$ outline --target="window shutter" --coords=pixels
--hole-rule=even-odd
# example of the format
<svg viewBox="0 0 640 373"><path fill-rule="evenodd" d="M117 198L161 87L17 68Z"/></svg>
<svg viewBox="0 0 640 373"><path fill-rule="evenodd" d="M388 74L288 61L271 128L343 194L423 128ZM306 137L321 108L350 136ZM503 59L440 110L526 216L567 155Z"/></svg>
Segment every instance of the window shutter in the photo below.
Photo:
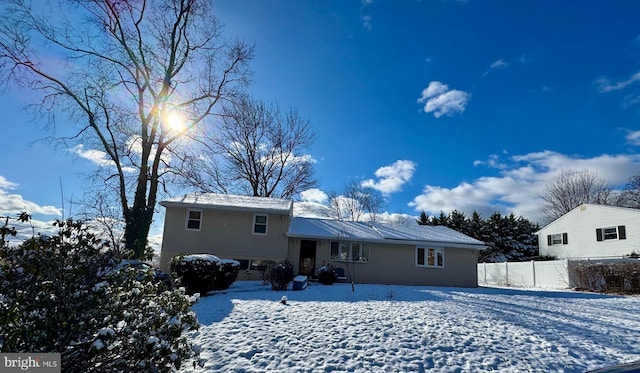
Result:
<svg viewBox="0 0 640 373"><path fill-rule="evenodd" d="M618 225L618 237L620 240L625 239L626 239L626 228L624 225L620 225L619 227Z"/></svg>
<svg viewBox="0 0 640 373"><path fill-rule="evenodd" d="M601 228L597 228L599 229L596 229L596 233L597 241L603 241L603 232Z"/></svg>
<svg viewBox="0 0 640 373"><path fill-rule="evenodd" d="M562 234L562 241L563 245L569 244L568 243L568 232L567 234L566 232Z"/></svg>
<svg viewBox="0 0 640 373"><path fill-rule="evenodd" d="M552 246L552 237L551 235L547 235L547 242L548 246Z"/></svg>

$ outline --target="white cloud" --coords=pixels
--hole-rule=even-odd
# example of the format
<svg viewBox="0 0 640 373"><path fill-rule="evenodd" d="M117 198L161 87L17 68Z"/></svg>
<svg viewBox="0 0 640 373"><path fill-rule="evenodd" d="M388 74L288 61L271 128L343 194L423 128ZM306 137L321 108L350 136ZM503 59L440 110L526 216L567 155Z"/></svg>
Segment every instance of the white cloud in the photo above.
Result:
<svg viewBox="0 0 640 373"><path fill-rule="evenodd" d="M85 150L84 146L83 144L79 144L72 148L71 147L71 151L81 157L97 165L102 166L108 166L113 165L113 161L108 158L107 154L103 151L93 149Z"/></svg>
<svg viewBox="0 0 640 373"><path fill-rule="evenodd" d="M101 150L93 149L85 149L83 144L79 144L69 150L70 151L100 167L115 167L115 163L110 159L107 153ZM142 154L142 150L141 139L138 137L131 137L125 145L129 150L135 154ZM162 155L163 164L169 164L171 160L171 154L166 150ZM132 165L123 165L123 172L132 173L137 172L137 168ZM149 158L151 161L155 156L156 147L154 146L151 151ZM120 159L121 163L126 161L126 157L121 157Z"/></svg>
<svg viewBox="0 0 640 373"><path fill-rule="evenodd" d="M631 145L638 146L640 146L640 130L638 131L633 131L628 133L626 137L627 143Z"/></svg>
<svg viewBox="0 0 640 373"><path fill-rule="evenodd" d="M14 227L18 230L18 236L14 239L19 242L31 237L33 233L54 234L55 230L52 225L52 221L46 221L39 219L43 216L52 216L59 218L62 214L62 210L53 206L42 206L34 202L24 199L22 195L8 193L9 190L17 190L19 185L9 181L4 177L0 175L0 216L13 218L9 221L9 226ZM17 215L23 211L33 216L29 223L23 223L13 220ZM5 222L3 218L2 225Z"/></svg>
<svg viewBox="0 0 640 373"><path fill-rule="evenodd" d="M597 82L599 85L599 92L603 93L620 90L625 88L630 85L636 82L640 81L640 72L637 72L629 78L629 79L617 82L612 82L608 79L604 78L599 79Z"/></svg>
<svg viewBox="0 0 640 373"><path fill-rule="evenodd" d="M265 164L270 163L274 163L279 164L286 155L287 158L286 163L287 165L306 164L314 164L318 161L309 154L299 155L295 155L291 153L287 154L281 150L277 148L269 149L265 147L264 151L268 153L267 155L262 157L260 161Z"/></svg>
<svg viewBox="0 0 640 373"><path fill-rule="evenodd" d="M382 167L375 171L375 175L379 180L370 179L366 180L361 183L361 186L375 189L386 195L400 191L403 185L407 183L412 177L415 171L417 165L413 162L408 160L399 160L390 165Z"/></svg>
<svg viewBox="0 0 640 373"><path fill-rule="evenodd" d="M18 184L9 181L0 175L0 215L14 217L20 212L25 211L31 214L37 214L51 216L61 216L61 211L59 208L52 206L42 206L30 201L26 200L19 194L9 194L7 190L13 190L18 188Z"/></svg>
<svg viewBox="0 0 640 373"><path fill-rule="evenodd" d="M432 81L422 92L421 97L416 101L419 103L424 103L424 111L429 113L433 112L434 116L438 118L444 115L450 116L464 112L467 104L470 99L471 95L466 92L449 88L447 85L437 81Z"/></svg>
<svg viewBox="0 0 640 373"><path fill-rule="evenodd" d="M491 71L499 69L505 69L511 65L512 64L503 60L504 59L500 59L493 62L483 75L487 76Z"/></svg>
<svg viewBox="0 0 640 373"><path fill-rule="evenodd" d="M605 180L617 186L624 185L630 177L640 173L640 155L605 155L589 158L580 158L551 151L539 152L513 156L503 161L499 161L499 176L491 177L481 177L470 182L464 182L452 188L426 185L422 194L416 197L409 205L417 211L423 210L431 214L437 214L441 211L450 212L456 209L470 215L474 210L486 217L492 213L497 211L507 214L512 212L517 215L521 215L533 221L543 221L543 215L540 210L540 202L539 195L543 193L547 184L558 176L563 171L589 169Z"/></svg>
<svg viewBox="0 0 640 373"><path fill-rule="evenodd" d="M18 184L8 181L7 179L2 176L0 176L0 193L2 189L6 190L15 189L18 185Z"/></svg>
<svg viewBox="0 0 640 373"><path fill-rule="evenodd" d="M500 156L495 154L491 155L490 155L488 160L484 161L480 160L477 160L473 162L474 166L479 166L483 165L491 168L502 169L506 168L507 166L506 164L502 162Z"/></svg>
<svg viewBox="0 0 640 373"><path fill-rule="evenodd" d="M625 96L621 104L622 108L626 109L632 106L634 106L640 103L640 96L639 96L635 94L631 94Z"/></svg>
<svg viewBox="0 0 640 373"><path fill-rule="evenodd" d="M324 192L321 190L316 188L312 188L312 189L307 190L300 193L302 201L307 202L326 203L328 199L328 195Z"/></svg>
<svg viewBox="0 0 640 373"><path fill-rule="evenodd" d="M367 14L362 16L363 27L368 30L371 30L372 28L372 23L371 25L372 18L371 16Z"/></svg>
<svg viewBox="0 0 640 373"><path fill-rule="evenodd" d="M368 30L372 30L372 18L370 14L362 14L361 17L362 23L364 28ZM364 11L365 8L373 3L373 0L362 0L362 6L361 11Z"/></svg>

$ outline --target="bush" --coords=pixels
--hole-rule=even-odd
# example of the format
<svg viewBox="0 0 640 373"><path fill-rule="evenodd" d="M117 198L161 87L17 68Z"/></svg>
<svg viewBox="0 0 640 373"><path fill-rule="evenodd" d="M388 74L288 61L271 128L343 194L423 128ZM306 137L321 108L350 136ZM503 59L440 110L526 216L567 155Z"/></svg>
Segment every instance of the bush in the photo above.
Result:
<svg viewBox="0 0 640 373"><path fill-rule="evenodd" d="M173 257L170 264L171 273L175 280L177 285L185 288L187 294L192 294L199 293L204 296L209 292L215 290L224 290L229 288L237 278L241 264L235 260L229 260L221 259L214 255L208 254L195 254Z"/></svg>
<svg viewBox="0 0 640 373"><path fill-rule="evenodd" d="M261 278L264 285L270 283L270 278L271 270L276 263L274 261L270 260L266 259L268 260L260 260L255 267L261 274Z"/></svg>
<svg viewBox="0 0 640 373"><path fill-rule="evenodd" d="M328 266L322 266L319 270L318 277L318 281L323 284L326 285L330 285L334 284L337 280L337 275L335 271L332 267Z"/></svg>
<svg viewBox="0 0 640 373"><path fill-rule="evenodd" d="M577 288L590 291L625 294L640 294L640 262L636 261L626 261L617 263L605 263L579 262L571 266L571 274Z"/></svg>
<svg viewBox="0 0 640 373"><path fill-rule="evenodd" d="M99 279L98 274L101 268L111 266L119 258L86 229L81 222L68 220L54 223L59 229L58 235L47 238L35 237L16 247L10 247L3 241L0 246L0 352L61 352L63 370L84 372L99 371L129 371L133 369L168 372L173 368L179 368L184 360L195 358L198 354L184 334L199 327L191 306L198 300L183 293L166 291L164 285L153 281L153 271L148 271L141 277L139 271L129 270L120 271L105 281Z"/></svg>
<svg viewBox="0 0 640 373"><path fill-rule="evenodd" d="M284 261L273 266L270 272L270 279L273 290L286 290L289 283L293 280L294 276L294 268L293 264L289 261Z"/></svg>

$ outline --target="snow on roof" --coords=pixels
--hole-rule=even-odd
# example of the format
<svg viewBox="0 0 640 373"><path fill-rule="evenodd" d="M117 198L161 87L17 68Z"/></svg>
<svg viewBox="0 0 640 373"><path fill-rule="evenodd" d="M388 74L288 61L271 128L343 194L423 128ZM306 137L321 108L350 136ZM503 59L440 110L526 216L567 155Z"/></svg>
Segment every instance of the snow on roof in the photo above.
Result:
<svg viewBox="0 0 640 373"><path fill-rule="evenodd" d="M260 212L270 212L283 213L287 214L291 212L293 203L290 199L285 199L266 197L257 197L210 193L193 193L182 196L168 199L159 203L165 207L171 206L192 207L196 206L201 207L229 210L250 210Z"/></svg>
<svg viewBox="0 0 640 373"><path fill-rule="evenodd" d="M335 220L311 218L293 217L289 228L288 236L293 237L320 238L349 239L372 240L381 240L382 238L378 233L365 223L361 222L341 221Z"/></svg>
<svg viewBox="0 0 640 373"><path fill-rule="evenodd" d="M445 226L439 226L399 224L385 224L374 222L370 224L386 239L417 241L462 243L476 245L484 245L484 243L455 230Z"/></svg>
<svg viewBox="0 0 640 373"><path fill-rule="evenodd" d="M220 258L212 254L192 254L190 255L186 255L182 257L182 262L202 261L213 262L220 262Z"/></svg>
<svg viewBox="0 0 640 373"><path fill-rule="evenodd" d="M293 204L293 216L300 217L312 218L327 219L332 219L334 214L332 209L327 206L321 204L316 202L304 201L295 201Z"/></svg>
<svg viewBox="0 0 640 373"><path fill-rule="evenodd" d="M311 218L292 217L288 237L326 239L339 239L360 240L366 242L400 241L417 242L434 242L477 246L480 248L484 243L444 226L431 226L387 224L372 222L353 222Z"/></svg>

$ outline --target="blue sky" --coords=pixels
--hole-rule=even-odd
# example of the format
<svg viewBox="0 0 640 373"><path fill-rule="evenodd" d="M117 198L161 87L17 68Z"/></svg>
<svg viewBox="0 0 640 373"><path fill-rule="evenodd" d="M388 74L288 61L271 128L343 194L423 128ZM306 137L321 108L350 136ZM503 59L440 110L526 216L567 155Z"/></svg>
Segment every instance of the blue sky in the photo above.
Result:
<svg viewBox="0 0 640 373"><path fill-rule="evenodd" d="M310 121L318 137L309 153L316 161L319 189L303 194L309 200L321 200L324 194L354 181L380 190L385 195L387 212L417 215L422 209L432 214L456 209L470 214L474 209L486 216L492 212L515 213L536 221L541 217L538 197L546 184L564 170L589 169L618 187L640 171L640 57L640 1L605 1L487 0L447 1L443 0L379 1L218 0L214 8L226 25L224 36L255 43L254 83L249 90L255 97L296 109ZM0 173L0 215L27 209L44 221L59 217L63 191L67 216L71 198L81 199L83 176L94 166L89 157L34 141L50 134L40 119L33 120L18 108L34 98L22 91L11 91L0 100L3 116Z"/></svg>

